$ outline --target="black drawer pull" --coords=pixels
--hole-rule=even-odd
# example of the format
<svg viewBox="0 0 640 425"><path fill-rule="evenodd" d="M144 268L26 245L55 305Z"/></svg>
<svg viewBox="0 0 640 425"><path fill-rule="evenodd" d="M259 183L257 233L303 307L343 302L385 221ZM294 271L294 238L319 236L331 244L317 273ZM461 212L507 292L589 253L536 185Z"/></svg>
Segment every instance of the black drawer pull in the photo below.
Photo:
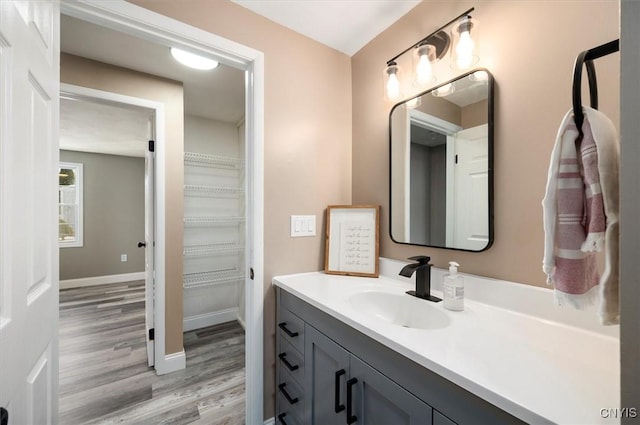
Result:
<svg viewBox="0 0 640 425"><path fill-rule="evenodd" d="M335 413L338 413L344 410L345 408L344 404L340 404L340 377L346 373L344 369L342 369L336 372L335 373L335 388L334 392L335 396L334 407Z"/></svg>
<svg viewBox="0 0 640 425"><path fill-rule="evenodd" d="M286 413L280 413L282 414L278 415L278 419L280 423L280 424L284 425L288 425L286 421L284 419L286 415Z"/></svg>
<svg viewBox="0 0 640 425"><path fill-rule="evenodd" d="M294 404L298 402L299 400L297 397L293 398L292 398L285 389L286 383L282 383L278 385L278 387L280 391L289 403L293 405Z"/></svg>
<svg viewBox="0 0 640 425"><path fill-rule="evenodd" d="M357 378L352 378L347 381L347 425L351 425L357 421L357 415L352 415L353 409L352 403L353 401L353 386L358 382Z"/></svg>
<svg viewBox="0 0 640 425"><path fill-rule="evenodd" d="M297 365L292 365L286 358L286 353L280 353L278 356L279 358L290 371L294 371L298 369L300 367Z"/></svg>
<svg viewBox="0 0 640 425"><path fill-rule="evenodd" d="M300 334L297 332L293 332L286 327L286 322L282 322L278 324L279 328L283 330L288 336L293 338L294 337L298 336Z"/></svg>

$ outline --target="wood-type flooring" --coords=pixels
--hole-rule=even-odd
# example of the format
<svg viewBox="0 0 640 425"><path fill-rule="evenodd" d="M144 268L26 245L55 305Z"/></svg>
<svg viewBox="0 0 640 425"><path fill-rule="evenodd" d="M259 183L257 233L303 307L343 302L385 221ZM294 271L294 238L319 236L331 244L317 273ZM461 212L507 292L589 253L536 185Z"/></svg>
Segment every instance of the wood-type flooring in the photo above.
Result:
<svg viewBox="0 0 640 425"><path fill-rule="evenodd" d="M60 381L59 421L60 425L91 424L181 424L236 425L245 423L245 398L244 331L236 321L184 333L184 346L186 354L186 369L161 376L156 375L154 369L147 366L144 314L144 281L60 290Z"/></svg>

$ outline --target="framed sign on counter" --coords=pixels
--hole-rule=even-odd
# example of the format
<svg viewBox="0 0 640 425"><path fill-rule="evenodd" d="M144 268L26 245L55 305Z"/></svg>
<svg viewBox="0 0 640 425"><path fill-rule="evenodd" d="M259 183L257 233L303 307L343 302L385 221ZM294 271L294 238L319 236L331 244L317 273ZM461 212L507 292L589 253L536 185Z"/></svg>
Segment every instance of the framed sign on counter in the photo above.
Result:
<svg viewBox="0 0 640 425"><path fill-rule="evenodd" d="M356 276L373 277L378 277L379 273L379 206L366 205L358 206L327 206L325 249L325 273Z"/></svg>

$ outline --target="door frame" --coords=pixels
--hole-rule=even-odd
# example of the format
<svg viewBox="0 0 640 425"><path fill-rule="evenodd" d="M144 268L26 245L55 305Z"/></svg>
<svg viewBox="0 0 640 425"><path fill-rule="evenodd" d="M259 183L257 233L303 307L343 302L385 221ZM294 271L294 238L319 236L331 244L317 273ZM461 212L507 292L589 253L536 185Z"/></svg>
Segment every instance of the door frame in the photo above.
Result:
<svg viewBox="0 0 640 425"><path fill-rule="evenodd" d="M252 211L246 222L246 247L247 271L251 268L253 273L248 272L245 281L246 330L245 339L246 400L245 421L252 424L263 423L263 348L264 212L264 54L259 51L154 12L121 0L104 1L76 0L62 0L61 13L152 41L196 52L200 51L216 58L223 64L246 71L245 110L246 117L245 156L247 177L246 212ZM164 198L162 189L165 183L164 158L156 152L156 183L158 190L156 227L164 222ZM156 309L165 312L165 280L160 281L156 274ZM156 260L164 261L164 245L156 248ZM156 365L166 358L163 352L156 360ZM156 338L165 336L163 332L156 332ZM156 268L159 272L161 268L156 262Z"/></svg>
<svg viewBox="0 0 640 425"><path fill-rule="evenodd" d="M165 122L164 111L164 104L155 101L64 83L60 83L60 94L69 96L76 99L133 106L152 110L154 114L152 132L155 143L155 163L153 179L154 183L159 180L163 182L163 186L155 185L154 191L164 193L164 176L159 174L164 174L164 137ZM159 374L169 369L165 359L165 325L164 292L162 290L162 301L156 292L156 300L149 292L149 284L145 275L145 318L151 308L154 326L154 339L151 343L153 347L153 358L149 360ZM162 196L157 196L154 192L153 207L155 217L154 224L154 236L155 246L152 246L154 258L159 258L158 252L162 251L164 257L165 236L164 201ZM153 285L165 287L164 267L154 268L155 279ZM154 308L161 303L164 308ZM163 166L157 166L161 160ZM145 336L149 345L148 335ZM164 265L163 260L158 263Z"/></svg>

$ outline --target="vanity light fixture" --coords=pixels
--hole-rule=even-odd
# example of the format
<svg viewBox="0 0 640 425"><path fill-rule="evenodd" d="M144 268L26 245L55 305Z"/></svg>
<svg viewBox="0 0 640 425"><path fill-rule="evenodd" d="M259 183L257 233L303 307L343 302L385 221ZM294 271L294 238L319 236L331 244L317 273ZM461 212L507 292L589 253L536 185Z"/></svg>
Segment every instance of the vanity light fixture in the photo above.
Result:
<svg viewBox="0 0 640 425"><path fill-rule="evenodd" d="M478 22L469 15L476 9L471 8L453 19L446 24L389 60L386 65L384 76L385 99L391 101L399 100L402 96L400 74L397 59L412 49L413 64L412 81L413 85L419 88L425 87L436 81L432 65L442 59L451 49L452 67L459 69L466 69L478 62L479 58L477 52L478 48L477 35ZM450 35L445 29L454 24Z"/></svg>
<svg viewBox="0 0 640 425"><path fill-rule="evenodd" d="M217 67L219 64L217 61L207 58L179 49L171 47L171 54L177 61L186 66L194 69L201 70L211 70Z"/></svg>
<svg viewBox="0 0 640 425"><path fill-rule="evenodd" d="M436 97L442 97L446 96L455 92L455 86L453 83L449 83L439 87L432 91L432 95Z"/></svg>
<svg viewBox="0 0 640 425"><path fill-rule="evenodd" d="M488 79L488 75L486 71L484 71L480 70L473 73L468 76L468 78L472 81L478 82L487 81Z"/></svg>
<svg viewBox="0 0 640 425"><path fill-rule="evenodd" d="M479 24L475 19L468 15L461 18L452 29L452 37L455 48L451 50L452 64L456 69L462 70L467 69L476 64L479 60L475 38L477 39L477 35ZM472 37L472 31L475 36Z"/></svg>
<svg viewBox="0 0 640 425"><path fill-rule="evenodd" d="M387 67L385 71L386 76L385 81L385 95L387 100L391 101L395 101L400 99L402 95L400 84L399 75L400 69L395 61L391 61L387 63Z"/></svg>
<svg viewBox="0 0 640 425"><path fill-rule="evenodd" d="M413 98L408 100L406 103L407 108L410 109L414 109L421 105L421 97L419 96Z"/></svg>

